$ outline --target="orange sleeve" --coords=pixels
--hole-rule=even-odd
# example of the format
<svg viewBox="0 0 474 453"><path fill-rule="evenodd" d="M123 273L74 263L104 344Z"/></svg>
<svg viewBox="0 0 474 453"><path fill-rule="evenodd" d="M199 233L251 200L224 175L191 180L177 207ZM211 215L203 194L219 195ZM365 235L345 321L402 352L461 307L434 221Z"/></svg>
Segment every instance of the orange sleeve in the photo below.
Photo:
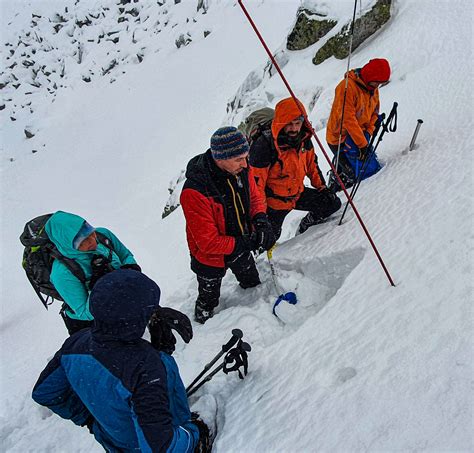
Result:
<svg viewBox="0 0 474 453"><path fill-rule="evenodd" d="M306 161L307 175L310 180L313 187L318 189L326 186L324 182L319 168L317 164L317 158L313 148L305 153L306 155Z"/></svg>
<svg viewBox="0 0 474 453"><path fill-rule="evenodd" d="M374 110L371 115L370 124L367 130L371 136L373 135L375 128L375 123L377 122L380 109L380 104L379 99L378 88L374 94L376 98L376 106Z"/></svg>
<svg viewBox="0 0 474 453"><path fill-rule="evenodd" d="M359 148L366 147L368 143L365 137L362 129L357 120L355 107L357 102L357 96L356 89L352 83L348 83L347 96L344 114L343 127L347 132L350 136L354 142Z"/></svg>

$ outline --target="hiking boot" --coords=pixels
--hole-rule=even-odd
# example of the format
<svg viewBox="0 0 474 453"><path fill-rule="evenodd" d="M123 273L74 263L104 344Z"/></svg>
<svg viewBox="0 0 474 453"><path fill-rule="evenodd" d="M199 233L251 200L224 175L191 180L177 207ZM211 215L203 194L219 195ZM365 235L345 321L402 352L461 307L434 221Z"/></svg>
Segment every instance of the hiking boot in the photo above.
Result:
<svg viewBox="0 0 474 453"><path fill-rule="evenodd" d="M201 307L200 305L196 304L195 309L195 315L194 317L195 321L203 325L206 321L214 316L214 310Z"/></svg>
<svg viewBox="0 0 474 453"><path fill-rule="evenodd" d="M332 172L331 170L329 177L329 180L327 186L330 191L334 193L335 193L342 190L342 189L336 178ZM344 173L341 172L339 175L342 181L346 188L347 189L353 186L354 183L353 180Z"/></svg>
<svg viewBox="0 0 474 453"><path fill-rule="evenodd" d="M324 222L326 219L316 216L313 213L309 212L308 213L301 221L295 235L296 236L303 233L310 227Z"/></svg>
<svg viewBox="0 0 474 453"><path fill-rule="evenodd" d="M255 287L261 284L260 280L259 280L255 282L239 282L239 286L244 289L247 289Z"/></svg>

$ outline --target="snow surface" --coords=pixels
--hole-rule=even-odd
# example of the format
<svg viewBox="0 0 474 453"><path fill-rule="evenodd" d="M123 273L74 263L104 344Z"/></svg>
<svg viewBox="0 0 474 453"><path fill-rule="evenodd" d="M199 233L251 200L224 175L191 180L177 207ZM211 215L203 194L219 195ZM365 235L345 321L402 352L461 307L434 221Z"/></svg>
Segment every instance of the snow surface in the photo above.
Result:
<svg viewBox="0 0 474 453"><path fill-rule="evenodd" d="M472 309L473 187L470 139L472 128L472 2L394 0L390 23L353 54L351 67L359 67L373 57L388 57L393 69L392 82L381 90L382 109L388 113L394 101L399 103L398 132L386 135L378 151L385 168L361 185L355 202L397 285L391 288L351 210L340 228L336 218L293 238L301 213L295 212L288 217L274 260L282 291L295 291L299 301L283 323L271 314L276 295L264 255L257 259L263 285L242 291L230 273L224 280L218 314L203 326L194 324L195 335L189 346L179 342L175 355L185 384L190 382L228 339L232 328L239 327L252 347L249 376L242 382L234 375L218 375L197 394L218 402L216 452L412 451L473 451L473 327ZM161 213L169 198L168 187L175 184L190 157L205 150L211 133L222 124L237 124L254 105L273 105L288 93L276 74L270 77L265 54L235 1L209 0L206 14L196 12L196 1L168 2L157 12L171 20L158 37L143 32L144 61L138 64L128 60L112 74L84 83L77 68L67 72L64 88L57 90L54 102L40 90L34 115L26 109L18 109L15 123L8 118L10 106L0 112L2 141L1 342L1 451L82 452L102 451L88 432L36 405L29 397L37 376L67 336L55 302L48 312L41 307L20 266L22 250L18 238L27 219L60 209L81 214L94 225L110 227L133 252L145 272L161 284L163 303L191 315L197 291L185 241L184 220L180 208L162 221ZM323 41L297 53L284 50L300 1L247 1L246 5L272 50L277 52L288 80L308 108L310 118L323 143L335 85L343 77L347 62L330 59L316 67L310 61ZM51 14L60 2L17 2L1 0L2 43L29 27L30 13ZM345 20L352 15L351 2L305 2ZM190 30L187 18L200 29L212 31L205 39L195 32L191 44L177 49L174 40ZM407 150L418 117L424 120L415 151ZM79 1L73 13L82 16L99 3ZM32 121L37 135L27 141L22 130ZM226 106L235 98L242 101L244 108L226 112ZM328 169L321 152L317 151L322 168ZM214 405L200 401L201 411ZM91 47L90 54L100 56L102 51ZM6 65L2 46L2 71ZM22 93L13 102L23 103Z"/></svg>

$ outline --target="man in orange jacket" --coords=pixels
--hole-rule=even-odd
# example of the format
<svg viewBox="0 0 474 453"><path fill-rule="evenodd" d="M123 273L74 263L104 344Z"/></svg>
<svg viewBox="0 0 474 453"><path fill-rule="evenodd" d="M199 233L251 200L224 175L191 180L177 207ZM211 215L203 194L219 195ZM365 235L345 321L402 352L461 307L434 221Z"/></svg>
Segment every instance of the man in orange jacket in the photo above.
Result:
<svg viewBox="0 0 474 453"><path fill-rule="evenodd" d="M310 212L301 220L297 233L302 233L311 226L320 223L326 218L339 209L341 205L340 199L327 189L325 182L317 163L317 158L310 138L311 133L305 122L301 111L306 112L300 100L297 105L293 98L288 98L281 101L276 105L274 118L271 127L271 131L264 131L251 145L249 162L256 180L257 186L266 201L267 207L267 214L276 238L280 237L283 222L288 213L294 209ZM304 181L306 175L314 188L304 187Z"/></svg>
<svg viewBox="0 0 474 453"><path fill-rule="evenodd" d="M367 155L370 139L374 132L379 115L380 104L378 87L389 82L391 71L389 63L386 59L373 59L361 68L352 70L347 73L347 91L345 79L338 84L335 90L335 96L327 126L326 139L331 150L336 156L339 148L339 166L338 171L343 180L348 186L352 185L362 167L361 163ZM367 162L363 177L368 177L375 173L381 168L374 154L371 161ZM339 190L339 185L332 179L336 190Z"/></svg>

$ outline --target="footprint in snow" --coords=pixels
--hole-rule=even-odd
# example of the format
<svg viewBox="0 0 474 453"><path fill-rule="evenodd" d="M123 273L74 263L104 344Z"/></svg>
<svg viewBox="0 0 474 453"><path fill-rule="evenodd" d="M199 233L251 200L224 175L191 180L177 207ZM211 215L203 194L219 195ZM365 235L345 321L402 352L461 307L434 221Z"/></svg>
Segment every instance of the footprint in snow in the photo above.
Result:
<svg viewBox="0 0 474 453"><path fill-rule="evenodd" d="M336 379L338 384L343 384L357 375L357 372L355 368L350 367L346 367L338 370L336 374Z"/></svg>

